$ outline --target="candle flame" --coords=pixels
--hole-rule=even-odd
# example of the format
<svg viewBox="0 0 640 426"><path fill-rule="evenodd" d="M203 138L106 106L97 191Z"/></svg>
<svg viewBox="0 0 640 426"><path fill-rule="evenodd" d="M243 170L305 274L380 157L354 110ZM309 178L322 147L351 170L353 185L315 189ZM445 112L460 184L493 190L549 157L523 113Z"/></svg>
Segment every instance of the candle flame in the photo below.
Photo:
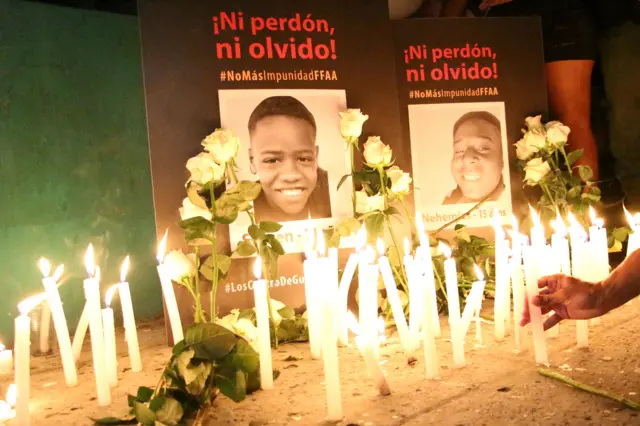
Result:
<svg viewBox="0 0 640 426"><path fill-rule="evenodd" d="M15 384L11 383L8 387L5 400L12 407L14 407L16 403L17 393Z"/></svg>
<svg viewBox="0 0 640 426"><path fill-rule="evenodd" d="M541 222L540 217L536 211L531 205L529 205L532 221L535 227L540 227L542 226Z"/></svg>
<svg viewBox="0 0 640 426"><path fill-rule="evenodd" d="M118 289L119 288L119 284L115 284L110 287L107 291L105 295L105 305L108 309L110 307L113 297Z"/></svg>
<svg viewBox="0 0 640 426"><path fill-rule="evenodd" d="M90 277L93 277L95 273L95 265L94 252L92 244L90 243L86 252L85 251L84 261L87 272Z"/></svg>
<svg viewBox="0 0 640 426"><path fill-rule="evenodd" d="M356 250L360 250L364 249L367 242L367 233L364 224L363 224L356 234Z"/></svg>
<svg viewBox="0 0 640 426"><path fill-rule="evenodd" d="M409 240L407 237L405 237L404 242L404 251L405 255L411 255L411 248Z"/></svg>
<svg viewBox="0 0 640 426"><path fill-rule="evenodd" d="M551 221L551 225L555 232L557 234L563 237L567 235L567 228L565 223L561 216L559 211L557 209L557 212L556 219Z"/></svg>
<svg viewBox="0 0 640 426"><path fill-rule="evenodd" d="M579 223L574 215L570 211L567 217L570 225L570 233L572 238L578 238L586 240L587 234L583 226Z"/></svg>
<svg viewBox="0 0 640 426"><path fill-rule="evenodd" d="M640 213L635 213L637 214L633 215L626 209L626 206L623 206L624 211L628 222L633 231L636 232L640 226Z"/></svg>
<svg viewBox="0 0 640 426"><path fill-rule="evenodd" d="M326 246L324 236L324 232L320 229L321 230L316 230L317 236L317 244L316 249L320 257L321 256L325 256L326 252Z"/></svg>
<svg viewBox="0 0 640 426"><path fill-rule="evenodd" d="M474 270L478 281L484 281L484 275L481 268L476 264L474 264Z"/></svg>
<svg viewBox="0 0 640 426"><path fill-rule="evenodd" d="M447 245L440 241L438 246L440 251L442 252L447 259L450 259L452 254L452 252L451 248Z"/></svg>
<svg viewBox="0 0 640 426"><path fill-rule="evenodd" d="M254 264L253 269L254 275L256 279L261 279L262 273L262 260L260 256L258 256L255 261Z"/></svg>
<svg viewBox="0 0 640 426"><path fill-rule="evenodd" d="M598 227L598 228L602 228L604 224L604 220L600 218L598 218L594 208L592 207L594 206L590 206L589 211L591 221L592 225Z"/></svg>
<svg viewBox="0 0 640 426"><path fill-rule="evenodd" d="M511 223L513 231L517 233L518 231L519 233L519 228L518 221L515 215L512 215L511 219Z"/></svg>
<svg viewBox="0 0 640 426"><path fill-rule="evenodd" d="M347 313L346 322L348 329L350 329L357 337L360 333L360 327L359 323L352 312L348 311Z"/></svg>
<svg viewBox="0 0 640 426"><path fill-rule="evenodd" d="M128 255L127 255L124 260L121 267L120 276L120 282L126 282L126 278L130 263L130 259Z"/></svg>
<svg viewBox="0 0 640 426"><path fill-rule="evenodd" d="M384 256L385 254L385 246L383 240L380 238L378 238L376 242L376 248L380 256Z"/></svg>
<svg viewBox="0 0 640 426"><path fill-rule="evenodd" d="M40 258L39 263L39 267L42 274L45 278L49 276L51 270L51 266L49 262L46 258Z"/></svg>
<svg viewBox="0 0 640 426"><path fill-rule="evenodd" d="M18 305L18 310L21 315L26 315L34 308L43 302L47 298L46 293L43 292L30 297L22 301Z"/></svg>
<svg viewBox="0 0 640 426"><path fill-rule="evenodd" d="M0 352L4 351L6 350L6 346L4 344L0 343Z"/></svg>
<svg viewBox="0 0 640 426"><path fill-rule="evenodd" d="M378 319L379 337L379 341L382 342L386 341L385 328L385 323L383 318L381 317L383 316L379 316Z"/></svg>
<svg viewBox="0 0 640 426"><path fill-rule="evenodd" d="M168 235L168 229L167 229L162 239L158 245L157 250L157 254L156 258L161 265L163 262L165 252L166 248L166 242Z"/></svg>

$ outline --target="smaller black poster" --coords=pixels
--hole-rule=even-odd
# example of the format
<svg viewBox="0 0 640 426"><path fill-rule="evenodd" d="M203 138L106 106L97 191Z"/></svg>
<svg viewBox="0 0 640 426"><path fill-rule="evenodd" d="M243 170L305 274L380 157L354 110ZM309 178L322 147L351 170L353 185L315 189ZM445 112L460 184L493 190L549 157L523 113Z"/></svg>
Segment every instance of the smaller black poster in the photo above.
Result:
<svg viewBox="0 0 640 426"><path fill-rule="evenodd" d="M404 129L411 146L415 209L424 216L426 228L432 230L443 226L466 212L482 200L487 200L463 221L469 227L483 227L492 225L495 210L499 212L502 224L510 223L513 211L523 205L522 178L513 165L515 158L514 144L520 137L526 116L541 114L546 110L546 95L543 53L539 18L464 18L459 19L419 19L394 23L397 71Z"/></svg>

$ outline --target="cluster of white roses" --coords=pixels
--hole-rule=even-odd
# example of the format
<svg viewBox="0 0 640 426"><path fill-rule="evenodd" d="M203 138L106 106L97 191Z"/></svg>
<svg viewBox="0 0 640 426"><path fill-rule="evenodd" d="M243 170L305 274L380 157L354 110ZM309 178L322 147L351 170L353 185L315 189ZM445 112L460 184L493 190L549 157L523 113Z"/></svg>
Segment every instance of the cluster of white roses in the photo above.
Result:
<svg viewBox="0 0 640 426"><path fill-rule="evenodd" d="M379 136L370 136L363 146L363 153L365 164L372 169L379 171L382 179L388 178L391 182L390 195L383 190L374 195L370 195L364 190L355 191L355 208L357 213L363 214L378 210L384 211L389 195L400 197L409 194L412 180L409 173L405 173L398 166L393 166L392 149L381 141ZM342 136L351 144L357 147L358 139L362 132L362 126L369 116L364 114L358 109L349 109L341 114L341 128Z"/></svg>
<svg viewBox="0 0 640 426"><path fill-rule="evenodd" d="M186 186L194 185L197 190L202 190L211 186L215 187L224 181L226 171L230 170L234 167L239 148L239 140L230 129L217 129L205 138L201 143L205 150L187 161L186 166L190 173L189 179ZM182 220L200 216L205 218L211 220L212 214L204 203L194 203L190 198L185 198L180 213Z"/></svg>
<svg viewBox="0 0 640 426"><path fill-rule="evenodd" d="M525 175L525 182L529 185L533 186L539 183L551 170L550 163L546 160L559 149L563 150L567 142L570 131L569 127L558 121L553 121L543 124L540 116L528 117L526 121L527 128L522 139L515 144L516 150L516 154L519 160L526 162L524 167Z"/></svg>

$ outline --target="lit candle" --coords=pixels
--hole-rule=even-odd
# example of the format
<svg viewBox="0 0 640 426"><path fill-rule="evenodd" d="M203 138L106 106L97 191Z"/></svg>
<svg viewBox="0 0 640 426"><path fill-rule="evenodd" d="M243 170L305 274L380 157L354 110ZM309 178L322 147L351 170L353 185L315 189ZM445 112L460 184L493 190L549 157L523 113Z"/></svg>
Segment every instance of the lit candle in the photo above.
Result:
<svg viewBox="0 0 640 426"><path fill-rule="evenodd" d="M349 291L354 274L358 264L358 252L362 246L363 248L366 241L366 234L364 235L365 241L361 247L357 245L356 250L350 254L339 283L338 302L336 315L339 327L338 330L338 336L340 344L347 346L348 344L347 304ZM359 237L356 237L356 241L358 241ZM360 236L360 230L358 234Z"/></svg>
<svg viewBox="0 0 640 426"><path fill-rule="evenodd" d="M73 340L72 345L72 351L75 362L79 360L82 350L82 346L85 339L86 335L89 325L89 311L86 302L83 310L75 331Z"/></svg>
<svg viewBox="0 0 640 426"><path fill-rule="evenodd" d="M307 321L309 332L309 342L312 359L320 359L322 350L322 317L322 302L318 299L322 297L322 289L323 275L327 272L322 270L319 264L316 251L314 250L315 236L315 230L309 225L306 252L306 258L303 265L305 280L305 296L307 311Z"/></svg>
<svg viewBox="0 0 640 426"><path fill-rule="evenodd" d="M411 254L409 239L405 237L404 244L404 253L403 262L407 276L409 295L409 302L410 306L409 317L409 329L412 341L412 346L415 350L419 346L420 334L422 326L424 304L426 296L424 293L424 288L422 280L416 270L415 260Z"/></svg>
<svg viewBox="0 0 640 426"><path fill-rule="evenodd" d="M377 248L380 255L378 259L378 263L385 287L387 295L387 301L389 302L400 339L405 354L410 354L413 350L413 345L411 335L405 317L403 308L396 285L392 270L388 259L385 255L385 248L382 239L378 239L377 244Z"/></svg>
<svg viewBox="0 0 640 426"><path fill-rule="evenodd" d="M497 341L503 341L505 336L505 328L510 321L510 283L508 258L509 248L505 233L500 223L500 217L497 208L494 213L494 219L493 224L495 235L495 277L496 282L494 308L494 336Z"/></svg>
<svg viewBox="0 0 640 426"><path fill-rule="evenodd" d="M327 421L340 421L343 416L339 370L339 361L338 357L335 306L338 294L338 283L337 252L325 257L325 245L322 230L318 234L318 242L317 246L319 265L323 271L324 284L322 291L318 293L321 310L322 334L321 338L322 346L322 354L324 369L327 405Z"/></svg>
<svg viewBox="0 0 640 426"><path fill-rule="evenodd" d="M636 250L640 249L640 213L636 213L635 215L631 215L627 210L625 206L624 208L625 214L627 218L630 228L631 226L632 232L628 238L627 257Z"/></svg>
<svg viewBox="0 0 640 426"><path fill-rule="evenodd" d="M546 240L544 228L536 211L529 205L533 226L531 229L531 247L537 247L546 245Z"/></svg>
<svg viewBox="0 0 640 426"><path fill-rule="evenodd" d="M6 349L5 345L0 344L0 375L7 375L12 373L13 369L13 354L11 350Z"/></svg>
<svg viewBox="0 0 640 426"><path fill-rule="evenodd" d="M380 395L386 396L391 394L391 391L383 371L374 352L372 343L360 334L361 330L360 326L351 312L348 312L347 316L348 326L356 336L355 341L356 346L364 360L369 377L373 380L377 390Z"/></svg>
<svg viewBox="0 0 640 426"><path fill-rule="evenodd" d="M14 380L16 391L16 398L15 407L17 424L20 426L28 426L30 423L30 411L29 407L30 395L30 330L31 320L28 315L31 310L46 299L46 293L41 293L25 300L18 304L18 309L20 314L15 320L14 344L15 360Z"/></svg>
<svg viewBox="0 0 640 426"><path fill-rule="evenodd" d="M609 274L610 267L609 263L607 233L604 227L604 221L596 216L596 211L590 206L590 214L592 226L589 228L590 240L590 244L592 255L591 259L592 273L589 282L598 282L604 280ZM600 318L594 318L591 324L596 324L600 322Z"/></svg>
<svg viewBox="0 0 640 426"><path fill-rule="evenodd" d="M587 239L588 237L586 232L573 215L569 212L568 217L570 225L569 231L571 246L572 274L575 277L586 281L588 280L589 256L589 248ZM580 348L586 348L589 344L589 324L587 320L578 320L576 323L576 332L577 346Z"/></svg>
<svg viewBox="0 0 640 426"><path fill-rule="evenodd" d="M378 266L375 262L375 252L368 244L365 249L360 252L360 256L358 268L358 293L359 315L359 323L361 327L361 335L372 344L372 349L377 358L379 354L379 343L377 339L378 333L377 325L378 311L378 283L379 271Z"/></svg>
<svg viewBox="0 0 640 426"><path fill-rule="evenodd" d="M58 289L57 282L63 274L63 265L58 266L53 276L49 276L51 267L47 259L40 258L40 269L44 277L42 281L47 297L48 304L53 320L57 338L66 382L67 386L74 386L78 384L77 372L72 350L70 337L66 319Z"/></svg>
<svg viewBox="0 0 640 426"><path fill-rule="evenodd" d="M254 264L254 274L256 278L253 283L255 308L258 333L259 356L260 366L261 389L273 389L273 374L271 348L267 291L267 281L262 279L262 259L258 256Z"/></svg>
<svg viewBox="0 0 640 426"><path fill-rule="evenodd" d="M142 371L142 366L135 319L132 303L129 284L126 280L129 264L129 257L127 256L123 262L121 269L120 282L118 286L119 295L123 318L123 322L125 334L125 338L128 346L128 350L131 367L131 372L138 372Z"/></svg>
<svg viewBox="0 0 640 426"><path fill-rule="evenodd" d="M105 352L104 335L101 314L101 306L99 282L97 278L99 269L95 266L93 248L90 244L85 254L85 264L89 278L84 280L84 289L86 301L86 307L89 317L89 329L91 341L93 360L93 366L96 383L97 398L99 406L106 406L111 404L111 396L105 360Z"/></svg>
<svg viewBox="0 0 640 426"><path fill-rule="evenodd" d="M445 244L440 242L439 246L440 250L445 256L444 266L446 287L448 298L449 322L451 339L453 350L454 366L461 367L465 365L464 356L464 343L462 334L459 331L460 319L460 311L459 296L457 276L457 271L455 259L451 258L452 252L450 248Z"/></svg>
<svg viewBox="0 0 640 426"><path fill-rule="evenodd" d="M39 335L40 351L41 353L46 354L50 351L50 346L49 337L51 317L51 310L47 301L44 301L42 304L40 314L40 337Z"/></svg>
<svg viewBox="0 0 640 426"><path fill-rule="evenodd" d="M417 273L424 279L423 288L434 288L432 297L427 297L432 303L432 310L433 331L436 337L441 337L441 331L437 301L435 289L435 282L431 249L428 236L425 230L421 214L417 214L416 221L416 225L419 237L420 245L416 251L415 262L416 260L416 268L419 268ZM425 309L424 303L429 303L425 300L421 309Z"/></svg>
<svg viewBox="0 0 640 426"><path fill-rule="evenodd" d="M438 315L437 306L434 302L436 297L435 294L435 284L433 278L433 274L431 274L431 280L425 280L426 285L424 291L426 297L424 307L422 311L422 330L423 348L426 372L427 379L435 379L439 378L439 363L436 344L436 338L440 333L439 323L434 323L433 318Z"/></svg>
<svg viewBox="0 0 640 426"><path fill-rule="evenodd" d="M167 310L174 345L183 340L183 330L180 316L173 285L169 272L163 262L168 231L167 231L158 246L157 259L159 263L157 269L161 284L164 299ZM212 313L214 309L212 306Z"/></svg>
<svg viewBox="0 0 640 426"><path fill-rule="evenodd" d="M541 309L532 303L533 298L538 295L538 279L540 278L538 272L538 262L545 261L539 256L543 256L542 252L545 246L534 246L524 247L523 253L524 259L527 297L529 309L534 342L535 359L538 364L548 365L548 359L547 346L542 319Z"/></svg>
<svg viewBox="0 0 640 426"><path fill-rule="evenodd" d="M474 265L474 270L478 280L474 282L468 295L461 319L460 332L462 335L462 340L466 336L472 320L481 311L483 295L486 282L481 269L476 265Z"/></svg>
<svg viewBox="0 0 640 426"><path fill-rule="evenodd" d="M510 232L512 240L512 256L510 260L511 280L512 282L514 306L514 338L517 352L521 350L522 334L522 329L519 324L524 310L525 289L523 276L522 253L522 248L529 242L526 236L519 233L518 224L515 216L512 216L512 224L513 230Z"/></svg>
<svg viewBox="0 0 640 426"><path fill-rule="evenodd" d="M105 353L106 370L107 372L108 382L111 387L116 387L118 383L118 377L117 373L118 367L117 363L116 342L115 334L114 317L113 309L110 307L113 296L118 289L118 284L117 284L110 287L107 291L105 297L105 307L102 311L102 318L104 331Z"/></svg>
<svg viewBox="0 0 640 426"><path fill-rule="evenodd" d="M6 395L5 401L0 401L0 422L5 420L9 420L15 418L16 414L14 408L16 405L17 398L17 394L16 385L13 383L9 385Z"/></svg>

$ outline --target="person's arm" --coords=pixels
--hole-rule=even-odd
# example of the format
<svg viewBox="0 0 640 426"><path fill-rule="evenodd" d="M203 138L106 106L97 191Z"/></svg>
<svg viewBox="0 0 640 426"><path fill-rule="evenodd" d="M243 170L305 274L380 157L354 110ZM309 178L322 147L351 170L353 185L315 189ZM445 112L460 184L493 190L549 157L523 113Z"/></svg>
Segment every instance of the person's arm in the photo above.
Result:
<svg viewBox="0 0 640 426"><path fill-rule="evenodd" d="M545 277L539 280L538 285L541 290L538 296L533 298L532 303L541 308L543 314L554 311L553 315L546 320L544 326L545 330L551 328L564 319L572 319L583 320L601 316L640 295L640 250L636 250L603 281L596 283L589 283L570 276L556 275ZM522 327L530 322L529 306L526 302L521 323Z"/></svg>
<svg viewBox="0 0 640 426"><path fill-rule="evenodd" d="M468 1L466 0L444 0L440 15L442 17L459 17L464 16Z"/></svg>

